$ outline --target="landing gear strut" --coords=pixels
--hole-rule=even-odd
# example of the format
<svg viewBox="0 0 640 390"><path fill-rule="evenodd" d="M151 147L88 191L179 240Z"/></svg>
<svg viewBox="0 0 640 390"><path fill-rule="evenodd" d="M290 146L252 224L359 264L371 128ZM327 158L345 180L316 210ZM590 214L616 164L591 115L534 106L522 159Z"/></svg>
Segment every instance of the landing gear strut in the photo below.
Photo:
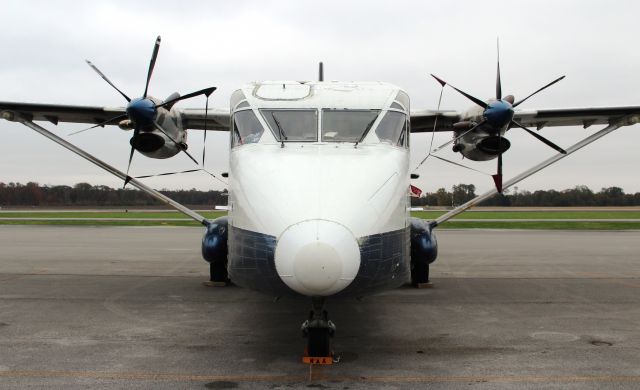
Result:
<svg viewBox="0 0 640 390"><path fill-rule="evenodd" d="M301 329L304 335L307 339L307 348L303 362L313 364L332 364L333 360L333 352L331 348L331 337L334 335L336 328L332 321L328 320L328 313L324 308L325 298L312 298L312 308L308 320L303 323Z"/></svg>

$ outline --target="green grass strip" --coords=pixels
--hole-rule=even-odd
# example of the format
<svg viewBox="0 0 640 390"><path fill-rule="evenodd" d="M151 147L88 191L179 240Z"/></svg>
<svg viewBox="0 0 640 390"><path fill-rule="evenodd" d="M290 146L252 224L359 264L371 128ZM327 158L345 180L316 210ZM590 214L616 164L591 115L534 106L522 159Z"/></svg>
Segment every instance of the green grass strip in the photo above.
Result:
<svg viewBox="0 0 640 390"><path fill-rule="evenodd" d="M638 219L640 222L640 211L635 210L625 211L619 211L596 210L592 211L470 211L460 214L455 218L468 219L560 219ZM428 219L434 219L445 213L438 211L419 211L412 212L412 216Z"/></svg>
<svg viewBox="0 0 640 390"><path fill-rule="evenodd" d="M439 228L450 229L517 229L540 230L640 230L640 221L636 222L597 222L593 221L583 222L558 222L554 221L526 222L457 222L454 220L443 223Z"/></svg>
<svg viewBox="0 0 640 390"><path fill-rule="evenodd" d="M18 211L16 212L0 212L0 217L5 218L97 218L151 218L178 219L189 218L178 211L141 212L115 212L111 211L107 212L98 211L76 212L26 212ZM200 212L200 214L209 219L214 219L227 213L226 211L221 211L217 212L211 211Z"/></svg>

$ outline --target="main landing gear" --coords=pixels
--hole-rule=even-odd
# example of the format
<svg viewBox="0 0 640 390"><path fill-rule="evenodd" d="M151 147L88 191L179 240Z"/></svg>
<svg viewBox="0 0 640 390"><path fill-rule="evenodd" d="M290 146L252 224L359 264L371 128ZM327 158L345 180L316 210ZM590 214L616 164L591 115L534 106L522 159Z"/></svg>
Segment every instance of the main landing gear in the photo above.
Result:
<svg viewBox="0 0 640 390"><path fill-rule="evenodd" d="M335 332L336 328L332 321L328 320L328 313L324 308L325 298L312 298L312 309L308 319L302 325L301 329L304 335L307 339L307 347L303 358L303 362L309 364L333 364L333 352L331 346L331 339Z"/></svg>
<svg viewBox="0 0 640 390"><path fill-rule="evenodd" d="M230 282L225 264L221 262L210 262L210 280L202 284L208 287L224 287L230 285Z"/></svg>
<svg viewBox="0 0 640 390"><path fill-rule="evenodd" d="M411 277L412 285L417 288L432 288L433 284L429 278L429 271L430 265L426 263L422 262L412 263L411 270Z"/></svg>

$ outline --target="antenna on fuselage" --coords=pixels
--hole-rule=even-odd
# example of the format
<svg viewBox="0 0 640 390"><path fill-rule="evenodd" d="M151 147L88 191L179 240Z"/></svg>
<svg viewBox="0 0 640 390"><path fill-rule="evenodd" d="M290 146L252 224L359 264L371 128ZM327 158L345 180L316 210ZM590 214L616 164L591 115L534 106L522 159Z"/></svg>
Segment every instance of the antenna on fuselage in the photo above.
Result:
<svg viewBox="0 0 640 390"><path fill-rule="evenodd" d="M322 82L323 80L324 82L323 62L319 62L319 74L318 81Z"/></svg>

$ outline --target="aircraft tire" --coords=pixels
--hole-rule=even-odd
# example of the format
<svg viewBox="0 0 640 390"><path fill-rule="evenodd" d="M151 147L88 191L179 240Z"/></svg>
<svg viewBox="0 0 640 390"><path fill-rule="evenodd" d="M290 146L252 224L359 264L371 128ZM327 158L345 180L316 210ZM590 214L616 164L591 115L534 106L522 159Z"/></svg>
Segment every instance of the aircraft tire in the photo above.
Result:
<svg viewBox="0 0 640 390"><path fill-rule="evenodd" d="M210 281L212 282L225 283L229 282L227 269L225 264L222 262L211 262L210 265Z"/></svg>
<svg viewBox="0 0 640 390"><path fill-rule="evenodd" d="M416 286L427 283L429 283L429 264L423 263L412 263L411 275L412 285Z"/></svg>
<svg viewBox="0 0 640 390"><path fill-rule="evenodd" d="M332 356L331 346L330 339L331 341L330 329L322 327L323 328L309 328L307 336L307 347L308 355L312 357L328 357Z"/></svg>

